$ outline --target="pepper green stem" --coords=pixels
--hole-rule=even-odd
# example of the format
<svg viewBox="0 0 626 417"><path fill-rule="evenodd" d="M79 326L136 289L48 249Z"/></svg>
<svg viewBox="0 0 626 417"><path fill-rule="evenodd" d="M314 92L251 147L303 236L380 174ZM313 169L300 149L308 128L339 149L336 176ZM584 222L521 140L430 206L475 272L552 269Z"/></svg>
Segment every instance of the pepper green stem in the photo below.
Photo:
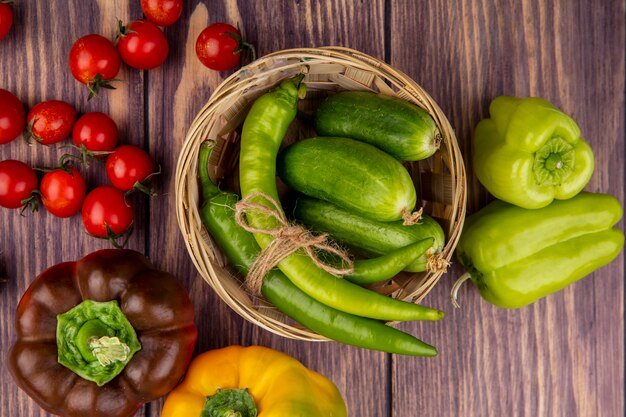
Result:
<svg viewBox="0 0 626 417"><path fill-rule="evenodd" d="M257 409L253 398L245 387L244 389L218 389L214 395L207 397L205 404L200 417L257 417Z"/></svg>
<svg viewBox="0 0 626 417"><path fill-rule="evenodd" d="M107 302L98 302L86 300L80 304L66 312L57 316L57 330L56 334L58 357L58 362L83 378L95 382L98 386L102 386L117 376L131 360L134 354L142 348L133 328L126 318L115 300Z"/></svg>
<svg viewBox="0 0 626 417"><path fill-rule="evenodd" d="M198 169L198 176L201 184L203 199L203 201L207 201L219 193L220 189L214 184L209 175L208 170L208 165L210 156L216 142L211 141L206 141L201 144L201 147L199 152Z"/></svg>
<svg viewBox="0 0 626 417"><path fill-rule="evenodd" d="M561 137L553 137L546 142L546 144L535 153L534 168L535 178L539 185L559 185L571 175L574 169L574 147Z"/></svg>
<svg viewBox="0 0 626 417"><path fill-rule="evenodd" d="M131 349L117 337L103 336L99 338L94 337L90 338L88 345L91 351L101 365L106 366L118 362L123 362L127 360Z"/></svg>
<svg viewBox="0 0 626 417"><path fill-rule="evenodd" d="M450 296L452 304L454 308L460 308L460 304L458 302L458 291L463 284L467 281L471 279L471 274L468 272L466 272L455 282L451 290Z"/></svg>
<svg viewBox="0 0 626 417"><path fill-rule="evenodd" d="M560 155L556 154L551 154L545 161L545 165L546 169L552 171L560 169L563 167L563 161Z"/></svg>
<svg viewBox="0 0 626 417"><path fill-rule="evenodd" d="M98 340L100 338L106 336L112 336L113 332L99 319L93 319L85 322L80 328L76 336L76 346L86 362L93 362L99 359L94 354L94 349L89 345L92 339Z"/></svg>

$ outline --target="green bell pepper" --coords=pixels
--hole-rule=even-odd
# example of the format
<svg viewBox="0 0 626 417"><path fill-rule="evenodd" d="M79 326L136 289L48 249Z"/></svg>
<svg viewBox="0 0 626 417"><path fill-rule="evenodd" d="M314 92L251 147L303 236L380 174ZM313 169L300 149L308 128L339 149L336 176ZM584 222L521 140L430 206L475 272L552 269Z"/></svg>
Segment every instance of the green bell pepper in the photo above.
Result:
<svg viewBox="0 0 626 417"><path fill-rule="evenodd" d="M473 169L482 185L496 198L527 209L535 209L547 206L555 199L562 200L568 199L579 193L591 178L594 167L594 157L592 149L581 136L580 129L574 120L543 99L532 97L523 99L507 96L499 96L492 101L489 109L491 118L483 119L476 127L473 143Z"/></svg>
<svg viewBox="0 0 626 417"><path fill-rule="evenodd" d="M561 289L609 263L620 253L624 243L623 231L613 227L620 219L623 213L621 204L611 195L583 192L570 199L554 202L543 209L529 210L497 200L466 219L463 232L456 249L457 258L468 272L457 281L452 291L452 300L456 304L456 292L463 281L470 279L487 301L504 308L516 308L524 306Z"/></svg>

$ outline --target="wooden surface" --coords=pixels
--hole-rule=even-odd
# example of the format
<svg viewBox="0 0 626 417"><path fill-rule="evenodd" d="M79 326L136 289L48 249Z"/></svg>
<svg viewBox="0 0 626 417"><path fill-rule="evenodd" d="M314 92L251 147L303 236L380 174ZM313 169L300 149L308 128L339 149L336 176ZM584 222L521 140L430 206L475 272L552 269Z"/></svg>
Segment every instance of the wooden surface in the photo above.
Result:
<svg viewBox="0 0 626 417"><path fill-rule="evenodd" d="M409 323L398 326L438 346L441 355L431 359L400 357L331 343L306 343L282 339L251 324L232 313L196 274L178 230L174 212L173 176L177 155L190 122L228 72L219 73L203 68L194 55L195 38L206 25L220 21L238 22L261 55L285 48L339 45L354 48L384 60L413 77L439 103L455 128L468 170L470 213L480 208L490 199L472 174L470 141L473 127L486 114L489 101L499 94L543 96L574 117L595 151L597 168L587 190L611 193L624 203L625 122L624 117L625 1L544 0L502 1L474 0L388 1L186 1L182 19L165 31L172 50L164 66L147 73L123 67L118 88L88 102L86 89L72 78L67 66L67 55L74 39L92 32L113 38L117 21L142 17L138 0L15 0L15 24L10 34L0 42L0 87L10 90L30 106L47 99L62 99L74 104L80 112L106 111L116 120L122 133L120 141L145 147L163 165L155 199L136 197L136 230L128 246L149 255L157 266L179 276L191 293L196 306L199 330L198 352L231 344L259 344L283 350L334 381L346 399L350 416L368 417L451 416L569 416L624 417L624 256L567 289L520 310L506 311L484 302L469 284L460 291L461 310L452 309L447 294L461 270L456 264L424 301L449 313L441 323ZM19 298L37 274L57 262L77 259L108 244L85 235L79 216L63 220L42 212L21 217L17 211L0 211L0 273L7 281L0 284L0 417L47 415L14 384L3 361L14 338L13 315ZM19 159L37 166L53 164L62 151L58 146L27 145L19 140L0 148L0 159ZM95 164L85 171L90 187L105 183L103 165ZM162 400L147 405L136 415L159 416Z"/></svg>

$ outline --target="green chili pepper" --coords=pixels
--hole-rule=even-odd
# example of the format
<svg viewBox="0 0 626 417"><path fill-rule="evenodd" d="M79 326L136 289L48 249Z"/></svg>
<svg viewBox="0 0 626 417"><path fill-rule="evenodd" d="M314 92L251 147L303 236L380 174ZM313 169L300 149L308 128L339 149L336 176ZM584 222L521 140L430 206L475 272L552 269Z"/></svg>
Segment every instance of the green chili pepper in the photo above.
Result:
<svg viewBox="0 0 626 417"><path fill-rule="evenodd" d="M240 161L240 186L243 198L254 193L262 193L279 202L276 184L276 159L278 151L289 126L296 116L298 100L303 91L302 75L284 81L276 88L258 98L252 106L244 122L241 138ZM332 275L316 266L313 261L300 250L282 260L278 265L282 272L301 290L317 300L333 308L363 317L389 321L420 320L436 320L443 317L443 312L436 312L419 305L394 299L366 289ZM279 228L280 225L276 219L261 213L250 212L246 215L248 221L254 228ZM254 233L255 238L263 250L275 239L270 234ZM273 210L273 206L264 199L254 198L254 202L265 206Z"/></svg>
<svg viewBox="0 0 626 417"><path fill-rule="evenodd" d="M361 259L353 261L354 271L350 274L346 275L345 278L350 281L361 285L375 283L390 279L406 268L410 264L426 253L432 246L434 242L434 238L427 238L393 251L385 255L379 257L368 259Z"/></svg>
<svg viewBox="0 0 626 417"><path fill-rule="evenodd" d="M494 99L490 105L490 118L482 120L476 127L473 144L473 160L474 170L479 180L486 189L497 198L524 208L533 209L544 207L555 199L564 200L572 197L580 192L591 178L594 167L594 156L591 148L581 137L580 130L575 121L545 100L533 97L523 99L507 96L501 96Z"/></svg>
<svg viewBox="0 0 626 417"><path fill-rule="evenodd" d="M262 283L262 294L280 311L318 334L349 345L392 353L417 356L433 356L438 353L435 348L408 334L377 321L352 315L329 307L308 296L300 290L278 269L272 269ZM260 252L260 248L251 233L242 228L235 220L234 207L239 198L233 193L223 192L211 181L206 168L211 148L203 144L199 157L199 175L202 188L203 202L200 214L204 225L228 259L244 276Z"/></svg>
<svg viewBox="0 0 626 417"><path fill-rule="evenodd" d="M454 301L460 283L467 279L471 280L486 300L500 307L515 308L529 304L578 280L612 261L620 252L624 243L623 231L613 227L622 218L622 207L614 197L606 194L596 194L583 192L570 199L555 201L546 207L534 210L525 209L497 200L491 203L479 212L467 218L456 252L458 259L468 272L457 281L452 293Z"/></svg>

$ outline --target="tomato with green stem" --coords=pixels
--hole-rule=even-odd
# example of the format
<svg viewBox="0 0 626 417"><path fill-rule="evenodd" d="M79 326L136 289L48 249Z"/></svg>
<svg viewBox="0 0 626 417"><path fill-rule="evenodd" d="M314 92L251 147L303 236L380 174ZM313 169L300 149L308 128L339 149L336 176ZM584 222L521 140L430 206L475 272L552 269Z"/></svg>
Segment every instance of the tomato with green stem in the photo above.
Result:
<svg viewBox="0 0 626 417"><path fill-rule="evenodd" d="M181 0L141 0L141 7L144 14L148 20L160 26L169 26L175 23L180 17L182 13L183 1Z"/></svg>
<svg viewBox="0 0 626 417"><path fill-rule="evenodd" d="M0 161L0 206L13 209L30 206L32 211L36 211L36 198L33 198L37 190L38 182L37 175L31 167L21 161L9 159Z"/></svg>
<svg viewBox="0 0 626 417"><path fill-rule="evenodd" d="M82 219L84 227L89 234L96 237L108 239L117 247L123 247L132 231L132 226L134 219L134 214L132 206L127 203L123 192L111 186L99 186L90 191L85 198L82 207ZM120 246L117 242L117 239L125 237L124 243Z"/></svg>
<svg viewBox="0 0 626 417"><path fill-rule="evenodd" d="M28 129L30 136L42 144L49 145L57 143L69 137L71 133L77 114L75 109L72 105L60 100L49 100L37 104L30 110L27 117Z"/></svg>
<svg viewBox="0 0 626 417"><path fill-rule="evenodd" d="M114 120L106 114L101 112L89 112L81 116L75 123L72 133L72 142L78 147L84 146L87 151L94 152L109 152L114 150L118 143L119 133L118 127ZM96 154L95 156L103 157L106 154Z"/></svg>
<svg viewBox="0 0 626 417"><path fill-rule="evenodd" d="M0 144L5 144L10 142L19 137L24 130L25 126L25 112L23 103L12 93L8 90L0 89Z"/></svg>
<svg viewBox="0 0 626 417"><path fill-rule="evenodd" d="M151 194L151 191L147 188L146 183L155 175L160 172L154 161L146 151L134 145L125 145L117 148L108 156L106 163L106 174L111 183L117 188L123 191L130 191L134 189Z"/></svg>
<svg viewBox="0 0 626 417"><path fill-rule="evenodd" d="M256 54L254 46L244 41L238 28L226 23L215 23L204 29L197 38L195 49L198 58L202 64L211 69L219 71L224 71L233 68L239 64L241 57L241 51L245 49L250 49L252 56L252 60L256 60Z"/></svg>
<svg viewBox="0 0 626 417"><path fill-rule="evenodd" d="M84 179L80 172L74 168L56 168L46 173L41 180L40 189L41 199L44 206L48 211L55 216L62 218L70 217L78 213L81 209L86 192L86 184Z"/></svg>
<svg viewBox="0 0 626 417"><path fill-rule="evenodd" d="M144 70L149 70L160 66L167 58L169 51L169 44L163 32L158 26L151 22L146 20L138 20L132 22L125 26L119 21L119 25L117 39L117 49L123 61L128 65L134 68Z"/></svg>
<svg viewBox="0 0 626 417"><path fill-rule="evenodd" d="M111 81L115 81L121 65L121 59L114 44L109 39L97 34L90 34L80 38L72 45L69 55L69 66L74 78L88 87L89 91L89 99L97 95L102 88L109 89L116 89L111 85Z"/></svg>
<svg viewBox="0 0 626 417"><path fill-rule="evenodd" d="M9 32L13 24L13 12L9 2L4 0L0 1L0 40L4 38Z"/></svg>

